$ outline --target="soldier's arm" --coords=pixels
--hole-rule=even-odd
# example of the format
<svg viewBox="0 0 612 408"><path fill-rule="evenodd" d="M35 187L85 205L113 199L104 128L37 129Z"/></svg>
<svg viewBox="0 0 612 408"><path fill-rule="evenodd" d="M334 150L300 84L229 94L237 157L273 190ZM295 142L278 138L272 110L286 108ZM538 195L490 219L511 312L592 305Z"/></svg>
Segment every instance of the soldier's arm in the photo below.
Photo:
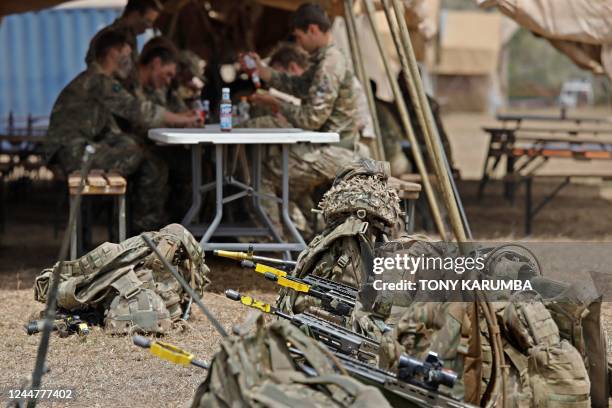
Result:
<svg viewBox="0 0 612 408"><path fill-rule="evenodd" d="M97 90L97 96L106 107L115 115L123 118L144 128L150 128L159 127L164 125L177 126L187 126L195 124L195 119L191 116L173 113L145 98L138 98L130 93L117 81L111 78L102 78L101 82Z"/></svg>
<svg viewBox="0 0 612 408"><path fill-rule="evenodd" d="M296 127L314 130L320 129L329 117L333 109L334 104L337 98L342 79L343 68L337 64L332 60L326 60L314 73L307 93L302 99L302 104L298 107L292 104L282 103L280 106L280 111L287 119L291 123Z"/></svg>
<svg viewBox="0 0 612 408"><path fill-rule="evenodd" d="M285 92L300 98L307 97L309 89L315 75L314 67L299 76L284 73L270 69L270 73L268 82L270 86L275 88L283 92Z"/></svg>

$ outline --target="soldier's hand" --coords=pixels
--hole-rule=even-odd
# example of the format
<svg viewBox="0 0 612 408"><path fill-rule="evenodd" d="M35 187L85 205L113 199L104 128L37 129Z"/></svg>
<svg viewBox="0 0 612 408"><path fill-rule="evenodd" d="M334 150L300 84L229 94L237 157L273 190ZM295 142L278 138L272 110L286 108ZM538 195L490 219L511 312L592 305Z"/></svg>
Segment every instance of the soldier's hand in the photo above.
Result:
<svg viewBox="0 0 612 408"><path fill-rule="evenodd" d="M178 114L167 111L166 110L164 118L166 123L171 126L178 127L201 127L201 118L193 112L187 112Z"/></svg>

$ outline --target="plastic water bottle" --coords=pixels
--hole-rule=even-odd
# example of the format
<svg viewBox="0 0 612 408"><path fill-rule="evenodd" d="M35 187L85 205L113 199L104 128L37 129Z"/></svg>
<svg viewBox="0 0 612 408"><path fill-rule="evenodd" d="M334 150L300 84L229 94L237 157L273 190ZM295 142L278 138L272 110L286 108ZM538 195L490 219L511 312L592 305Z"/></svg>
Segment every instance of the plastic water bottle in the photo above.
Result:
<svg viewBox="0 0 612 408"><path fill-rule="evenodd" d="M230 97L230 92L229 88L222 88L222 98L220 106L220 130L228 132L232 130L232 105Z"/></svg>
<svg viewBox="0 0 612 408"><path fill-rule="evenodd" d="M261 87L261 83L259 75L257 69L257 65L254 58L247 54L243 56L245 66L246 66L248 74L249 74L254 85L257 90Z"/></svg>
<svg viewBox="0 0 612 408"><path fill-rule="evenodd" d="M240 123L244 123L250 119L250 105L247 100L247 96L241 96L240 101L238 105L238 118Z"/></svg>

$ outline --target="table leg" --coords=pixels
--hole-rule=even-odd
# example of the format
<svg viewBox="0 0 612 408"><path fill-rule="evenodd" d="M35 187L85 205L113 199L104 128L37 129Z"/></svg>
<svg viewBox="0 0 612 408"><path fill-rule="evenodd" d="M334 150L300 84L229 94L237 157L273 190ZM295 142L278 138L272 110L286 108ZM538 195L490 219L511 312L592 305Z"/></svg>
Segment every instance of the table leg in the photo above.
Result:
<svg viewBox="0 0 612 408"><path fill-rule="evenodd" d="M202 186L201 174L202 172L202 148L200 144L192 145L191 153L192 175L192 204L188 211L181 222L182 226L188 226L199 213L201 208L202 200L202 195L200 190Z"/></svg>
<svg viewBox="0 0 612 408"><path fill-rule="evenodd" d="M414 233L414 229L415 219L414 221L415 213L415 200L410 200L408 204L408 219L407 232L410 234Z"/></svg>
<svg viewBox="0 0 612 408"><path fill-rule="evenodd" d="M77 256L78 236L77 231L80 226L80 214L77 214L77 219L73 226L72 231L70 231L70 260L75 260ZM71 196L70 201L70 206L74 208L74 202L75 198Z"/></svg>
<svg viewBox="0 0 612 408"><path fill-rule="evenodd" d="M252 185L256 193L260 193L262 173L262 167L261 146L256 144L253 148L253 168ZM282 239L278 231L276 231L269 217L264 208L261 207L261 198L255 193L252 198L253 200L253 205L255 210L263 221L265 225L268 229L276 242L282 242Z"/></svg>
<svg viewBox="0 0 612 408"><path fill-rule="evenodd" d="M118 219L119 223L118 230L118 236L119 234L118 241L120 243L126 239L126 203L125 194L122 194L117 197L118 203Z"/></svg>
<svg viewBox="0 0 612 408"><path fill-rule="evenodd" d="M302 237L293 223L290 217L289 210L289 169L288 171L289 163L289 144L283 144L282 149L282 214L284 222L291 235L292 235L295 241L301 244L306 245Z"/></svg>
<svg viewBox="0 0 612 408"><path fill-rule="evenodd" d="M200 242L201 245L208 242L213 235L220 223L223 215L223 191L224 177L223 156L224 152L223 145L217 144L215 147L215 165L216 199L215 197L216 205L216 212L213 220L207 229ZM199 187L198 188L197 193L200 194ZM201 203L201 196L200 201Z"/></svg>

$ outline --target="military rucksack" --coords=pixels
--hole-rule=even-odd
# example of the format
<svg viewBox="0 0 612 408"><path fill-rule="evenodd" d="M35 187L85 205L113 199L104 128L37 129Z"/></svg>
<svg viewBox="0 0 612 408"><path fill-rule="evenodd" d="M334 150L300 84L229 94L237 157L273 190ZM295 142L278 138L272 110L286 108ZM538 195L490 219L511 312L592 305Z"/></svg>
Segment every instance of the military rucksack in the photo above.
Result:
<svg viewBox="0 0 612 408"><path fill-rule="evenodd" d="M240 407L289 407L293 408L322 407L370 407L385 408L390 406L377 388L364 385L341 372L332 355L322 346L286 321L280 320L265 326L263 315L256 313L249 316L247 324L236 330L234 335L230 336L222 341L221 348L213 358L206 380L198 387L191 408ZM248 329L256 322L256 327L254 331ZM295 358L296 353L303 357Z"/></svg>
<svg viewBox="0 0 612 408"><path fill-rule="evenodd" d="M562 340L557 326L548 310L541 301L541 297L535 291L522 291L514 294L502 310L498 311L498 317L503 322L502 327L504 342L504 352L508 360L515 369L510 379L510 390L508 396L517 407L582 407L586 408L591 406L589 376L581 356L577 349L566 340Z"/></svg>
<svg viewBox="0 0 612 408"><path fill-rule="evenodd" d="M172 321L181 318L182 307L187 301L187 296L182 287L148 246L140 235L126 240L119 244L105 243L76 260L64 262L60 275L57 304L59 308L69 311L94 310L98 311L107 324L107 329L112 333L127 333L133 330L160 333L166 332ZM204 254L198 243L186 229L178 224L171 224L156 232L145 233L156 245L159 251L185 278L200 295L209 282L208 278L209 270L204 261ZM35 299L45 303L53 268L44 269L35 281L34 290Z"/></svg>

